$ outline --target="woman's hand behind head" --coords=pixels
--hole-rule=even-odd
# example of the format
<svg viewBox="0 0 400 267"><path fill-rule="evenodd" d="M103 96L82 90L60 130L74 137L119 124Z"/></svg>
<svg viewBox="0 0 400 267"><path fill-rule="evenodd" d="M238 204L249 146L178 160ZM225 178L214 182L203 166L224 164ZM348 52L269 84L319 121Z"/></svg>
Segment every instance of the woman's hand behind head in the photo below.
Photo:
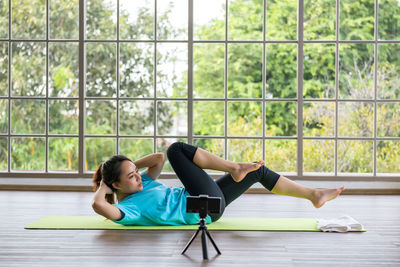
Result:
<svg viewBox="0 0 400 267"><path fill-rule="evenodd" d="M101 180L100 187L106 188L106 194L112 194L113 192L111 188L105 184L103 180Z"/></svg>

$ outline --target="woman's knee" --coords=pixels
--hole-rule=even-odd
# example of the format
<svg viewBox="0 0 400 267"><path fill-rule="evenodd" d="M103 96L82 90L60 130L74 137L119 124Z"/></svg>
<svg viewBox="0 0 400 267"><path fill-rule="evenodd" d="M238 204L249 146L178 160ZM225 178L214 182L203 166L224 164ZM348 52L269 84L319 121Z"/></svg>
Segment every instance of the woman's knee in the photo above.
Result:
<svg viewBox="0 0 400 267"><path fill-rule="evenodd" d="M264 165L263 165L258 169L260 173L264 176L268 171L268 168Z"/></svg>
<svg viewBox="0 0 400 267"><path fill-rule="evenodd" d="M182 142L175 142L173 143L168 147L167 152L167 156L169 160L178 152L181 151L184 143Z"/></svg>
<svg viewBox="0 0 400 267"><path fill-rule="evenodd" d="M259 173L260 179L261 184L270 191L272 190L280 176L278 173L276 173L264 165L258 169Z"/></svg>

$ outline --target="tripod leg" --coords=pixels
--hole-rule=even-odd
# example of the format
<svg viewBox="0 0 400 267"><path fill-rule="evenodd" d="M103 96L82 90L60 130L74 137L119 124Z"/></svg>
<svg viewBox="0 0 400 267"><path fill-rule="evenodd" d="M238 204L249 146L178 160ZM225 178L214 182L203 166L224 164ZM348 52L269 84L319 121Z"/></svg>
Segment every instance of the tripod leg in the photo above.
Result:
<svg viewBox="0 0 400 267"><path fill-rule="evenodd" d="M211 242L216 250L218 254L222 254L221 253L218 248L210 234L206 229L207 236L209 237L209 238Z"/></svg>
<svg viewBox="0 0 400 267"><path fill-rule="evenodd" d="M200 230L199 228L194 235L192 237L185 247L183 251L182 250L181 254L184 254L194 240L198 234Z"/></svg>
<svg viewBox="0 0 400 267"><path fill-rule="evenodd" d="M202 230L202 237L201 235L202 241L202 245L203 255L203 259L208 259L207 243L207 239L206 236L207 230L203 229Z"/></svg>

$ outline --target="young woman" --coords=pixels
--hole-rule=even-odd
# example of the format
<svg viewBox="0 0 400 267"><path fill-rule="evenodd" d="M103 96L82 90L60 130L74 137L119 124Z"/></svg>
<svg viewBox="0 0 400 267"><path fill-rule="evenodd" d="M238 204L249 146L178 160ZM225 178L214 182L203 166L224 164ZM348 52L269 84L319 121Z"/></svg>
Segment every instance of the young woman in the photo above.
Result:
<svg viewBox="0 0 400 267"><path fill-rule="evenodd" d="M276 194L309 199L316 208L321 207L324 203L337 197L346 188L328 189L315 189L302 186L285 177L278 174L267 168L262 161L251 163L237 163L225 160L203 149L181 142L175 142L167 149L167 156L176 174L183 184L184 188L170 188L156 181L164 165L165 157L163 153L155 153L134 161L122 155L115 155L100 165L93 177L94 189L95 193L92 205L95 212L117 223L125 225L168 225L197 224L200 216L196 213L186 213L186 196L190 195L195 196L202 194L221 198L221 214L207 214L206 223L217 221L222 215L225 208L255 183L259 182L267 189ZM202 169L211 169L223 171L227 173L215 181ZM139 169L147 167L147 170L139 173ZM114 192L119 203L115 204Z"/></svg>

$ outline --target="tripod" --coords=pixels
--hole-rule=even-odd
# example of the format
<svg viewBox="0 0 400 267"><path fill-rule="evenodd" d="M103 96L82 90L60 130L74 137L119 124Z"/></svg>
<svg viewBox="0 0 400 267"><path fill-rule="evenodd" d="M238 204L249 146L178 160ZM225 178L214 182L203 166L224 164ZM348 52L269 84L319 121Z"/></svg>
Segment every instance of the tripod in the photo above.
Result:
<svg viewBox="0 0 400 267"><path fill-rule="evenodd" d="M218 254L222 254L221 253L218 248L207 229L204 216L201 218L200 219L200 224L198 229L187 244L181 254L184 254L188 248L194 240L200 231L202 232L201 238L202 240L202 245L203 259L208 259L207 242L207 236L208 236L213 245L216 250Z"/></svg>

